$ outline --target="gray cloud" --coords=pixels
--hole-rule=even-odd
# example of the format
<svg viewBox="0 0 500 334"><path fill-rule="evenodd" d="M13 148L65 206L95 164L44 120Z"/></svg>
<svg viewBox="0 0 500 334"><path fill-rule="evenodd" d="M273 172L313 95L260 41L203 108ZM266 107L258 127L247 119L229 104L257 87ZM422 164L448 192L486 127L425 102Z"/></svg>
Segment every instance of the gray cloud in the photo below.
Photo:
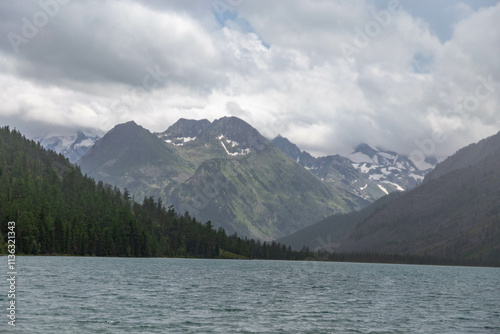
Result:
<svg viewBox="0 0 500 334"><path fill-rule="evenodd" d="M224 74L210 69L217 66L216 51L210 36L196 19L186 15L168 11L154 11L150 8L134 2L101 2L95 1L73 2L63 5L54 0L49 3L58 4L53 17L48 17L47 23L40 28L36 26L37 13L45 13L37 2L28 2L33 6L16 7L18 3L10 2L10 8L4 8L7 12L12 8L14 14L10 16L10 21L2 24L2 35L16 34L25 42L19 43L17 38L3 38L0 47L6 54L14 56L18 59L16 73L31 80L67 86L83 84L121 84L133 86L140 84L148 65L158 66L162 71L170 74L168 81L178 82L196 88L217 87L219 78L224 79Z"/></svg>
<svg viewBox="0 0 500 334"><path fill-rule="evenodd" d="M282 133L303 148L317 154L347 153L361 141L409 155L419 150L422 142L435 141L432 153L442 158L462 146L497 132L500 128L500 67L497 59L500 49L500 6L497 1L454 2L428 7L412 2L404 2L397 13L386 16L390 2L360 1L287 1L287 6L267 1L93 1L42 0L0 2L0 121L36 134L80 128L106 131L115 124L133 119L152 131L163 131L180 117L213 119L230 114L242 117L269 138ZM339 46L348 44L356 48L350 56ZM25 37L31 23L37 28L32 37ZM14 33L25 39L12 47ZM446 133L446 140L433 140L440 133ZM490 80L494 83L484 86L481 80ZM443 13L439 21L435 12Z"/></svg>

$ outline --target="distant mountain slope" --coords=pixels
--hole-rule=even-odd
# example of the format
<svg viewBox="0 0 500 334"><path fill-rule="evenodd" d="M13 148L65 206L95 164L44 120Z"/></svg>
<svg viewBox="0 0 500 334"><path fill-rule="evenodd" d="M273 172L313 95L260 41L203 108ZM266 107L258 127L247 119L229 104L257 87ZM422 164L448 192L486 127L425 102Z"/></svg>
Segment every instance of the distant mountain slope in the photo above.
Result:
<svg viewBox="0 0 500 334"><path fill-rule="evenodd" d="M79 160L93 145L99 138L97 135L87 134L79 130L75 135L55 136L46 136L34 138L35 141L39 141L44 148L49 149L62 154L66 157L73 163Z"/></svg>
<svg viewBox="0 0 500 334"><path fill-rule="evenodd" d="M324 250L334 253L338 248L343 238L347 236L357 225L365 220L371 215L385 207L401 195L401 193L392 193L377 200L369 206L358 211L352 212L345 214L338 214L330 216L314 224L285 237L276 240L284 245L289 245L294 249L299 250L307 246L311 251Z"/></svg>
<svg viewBox="0 0 500 334"><path fill-rule="evenodd" d="M132 122L118 125L101 139L94 146L79 162L82 170L91 176L129 190L136 198L153 195L162 198L164 202L174 204L177 210L187 210L202 221L211 220L214 225L242 235L268 240L283 236L336 212L347 212L366 206L368 202L334 185L326 185L309 172L301 167L274 146L249 124L235 117L226 117L210 122L206 120L197 121L181 119L163 133L153 134Z"/></svg>
<svg viewBox="0 0 500 334"><path fill-rule="evenodd" d="M458 169L465 168L476 164L488 157L495 154L499 154L500 144L500 131L497 134L463 148L436 166L436 168L426 176L425 181L429 180L436 179L443 175Z"/></svg>
<svg viewBox="0 0 500 334"><path fill-rule="evenodd" d="M430 179L418 187L404 194L382 210L376 213L358 225L349 236L342 241L340 251L373 251L385 253L429 255L444 257L472 259L483 259L500 263L500 164L499 143L495 136L486 140L489 154L484 154L485 146L477 144L460 151L442 164L449 167L453 161L462 161L461 156L466 152L465 157L486 157L469 167L456 169L434 179Z"/></svg>
<svg viewBox="0 0 500 334"><path fill-rule="evenodd" d="M366 144L361 144L356 147L354 152L346 157L337 155L314 158L309 153L300 150L297 146L284 137L278 136L272 141L277 147L326 183L332 183L353 194L361 197L371 202L391 192L408 190L413 188L421 182L428 170L423 171L418 169L411 160L394 152L375 149Z"/></svg>

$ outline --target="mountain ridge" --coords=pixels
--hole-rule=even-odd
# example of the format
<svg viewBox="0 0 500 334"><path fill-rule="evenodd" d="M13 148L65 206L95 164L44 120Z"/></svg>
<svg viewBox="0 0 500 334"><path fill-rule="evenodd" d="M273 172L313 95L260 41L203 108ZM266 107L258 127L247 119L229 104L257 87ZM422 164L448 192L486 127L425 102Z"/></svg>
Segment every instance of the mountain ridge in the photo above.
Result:
<svg viewBox="0 0 500 334"><path fill-rule="evenodd" d="M272 142L295 161L327 183L334 183L346 190L371 202L391 192L408 190L413 188L421 182L429 170L419 170L412 161L405 156L392 151L374 149L365 143L358 144L352 153L346 156L332 155L317 158L312 156L308 152L300 150L295 144L291 143L288 139L278 135Z"/></svg>
<svg viewBox="0 0 500 334"><path fill-rule="evenodd" d="M500 149L500 131L498 133L482 140L477 143L473 143L467 146L462 148L439 164L426 176L425 181L435 179L452 171L474 165L491 155L497 154Z"/></svg>
<svg viewBox="0 0 500 334"><path fill-rule="evenodd" d="M297 164L273 145L249 124L235 117L224 117L213 122L181 119L163 132L154 134L132 122L118 125L109 132L79 160L82 170L91 176L127 189L137 198L152 195L160 197L182 211L194 212L199 220L205 221L212 220L214 225L243 236L256 237L262 240L270 240L284 235L336 212L347 212L365 206L368 202L335 186L324 184L315 176ZM284 203L291 203L286 211L279 207Z"/></svg>

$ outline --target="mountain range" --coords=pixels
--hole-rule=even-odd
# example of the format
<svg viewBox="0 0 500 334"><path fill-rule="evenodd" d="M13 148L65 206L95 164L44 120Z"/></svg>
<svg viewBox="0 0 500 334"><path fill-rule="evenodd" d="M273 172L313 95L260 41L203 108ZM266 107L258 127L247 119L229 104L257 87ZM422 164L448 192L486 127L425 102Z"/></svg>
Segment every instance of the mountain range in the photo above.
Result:
<svg viewBox="0 0 500 334"><path fill-rule="evenodd" d="M303 151L285 138L279 136L270 142L247 123L236 117L225 117L214 121L181 119L161 133L154 134L132 122L118 125L101 138L79 132L73 136L47 136L39 139L42 145L65 155L72 161L78 161L82 171L95 178L128 190L136 200L153 195L174 206L181 212L188 211L202 221L212 220L217 227L224 227L228 232L264 240L282 237L322 219L333 213L346 213L363 207L390 192L410 189L419 183L428 171L421 171L407 158L394 152L375 149L366 144L361 144L347 157L336 155L316 158Z"/></svg>
<svg viewBox="0 0 500 334"><path fill-rule="evenodd" d="M139 202L144 197L155 196L168 205L173 204L178 212L188 211L200 221L211 221L215 227L222 227L228 232L262 240L274 240L300 250L304 246L311 249L346 253L392 254L441 257L500 264L500 174L500 133L464 148L437 165L434 169L419 170L412 161L397 153L360 144L346 157L338 155L314 157L280 135L270 142L247 123L235 117L225 117L214 121L181 119L162 133L152 133L133 122L118 125L96 142L78 162L83 171L94 178L127 189ZM427 162L434 166L437 161L428 158Z"/></svg>
<svg viewBox="0 0 500 334"><path fill-rule="evenodd" d="M332 184L325 183L296 163L247 123L235 117L225 117L212 122L181 119L162 133L154 134L132 122L118 125L97 142L78 162L83 172L95 178L128 190L138 200L145 196L161 197L165 203L173 204L177 211L187 211L201 221L212 221L215 227L222 227L228 232L264 240L282 237L334 213L349 212L368 205L368 201Z"/></svg>
<svg viewBox="0 0 500 334"><path fill-rule="evenodd" d="M500 264L500 133L464 148L442 162L426 177L424 182L414 189L401 194L384 197L370 206L358 212L345 215L335 215L284 238L278 241L299 248L305 246L317 249L340 252L373 252L387 254L430 256L445 258L451 258Z"/></svg>
<svg viewBox="0 0 500 334"><path fill-rule="evenodd" d="M327 156L315 158L307 152L301 150L287 139L279 135L271 142L299 164L328 184L337 182L337 186L342 187L348 191L371 202L390 192L407 190L411 189L421 182L426 174L437 164L437 160L431 157L426 161L429 168L421 170L408 158L395 152L374 148L364 143L357 146L352 153L346 156L336 155ZM70 135L48 135L32 138L36 141L39 141L43 147L64 155L73 163L79 160L93 145L100 137L95 134L79 131ZM159 136L167 142L175 146L182 146L195 138L204 127L211 123L207 120L190 120L182 119ZM231 156L235 156L238 152L232 152ZM214 153L210 152L207 157Z"/></svg>
<svg viewBox="0 0 500 334"><path fill-rule="evenodd" d="M403 191L411 189L420 183L431 169L419 170L412 161L406 157L395 152L379 149L375 149L364 143L357 146L353 152L346 157L334 155L315 158L307 152L301 150L294 144L284 137L278 136L272 142L294 160L326 183L331 183L370 202L395 191ZM434 159L427 159L432 167L438 162Z"/></svg>

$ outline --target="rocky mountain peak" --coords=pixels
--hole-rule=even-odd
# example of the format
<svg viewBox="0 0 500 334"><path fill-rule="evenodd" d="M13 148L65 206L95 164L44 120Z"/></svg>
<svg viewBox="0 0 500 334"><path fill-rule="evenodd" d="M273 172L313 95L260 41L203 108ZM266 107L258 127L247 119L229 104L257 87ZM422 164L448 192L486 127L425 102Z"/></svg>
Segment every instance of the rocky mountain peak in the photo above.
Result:
<svg viewBox="0 0 500 334"><path fill-rule="evenodd" d="M197 137L205 128L211 124L209 120L205 119L201 120L197 120L181 118L164 132L163 131L162 135L171 139L177 137L177 138L182 137Z"/></svg>
<svg viewBox="0 0 500 334"><path fill-rule="evenodd" d="M205 120L191 120L181 119L164 132L157 135L167 143L176 146L188 146L193 148L198 147L205 151L219 152L220 156L244 156L250 153L263 150L270 143L258 131L246 122L236 117L223 117L212 122Z"/></svg>
<svg viewBox="0 0 500 334"><path fill-rule="evenodd" d="M373 158L379 151L375 149L374 149L367 144L366 143L362 143L355 147L355 151L352 153L361 153L366 155L371 158Z"/></svg>
<svg viewBox="0 0 500 334"><path fill-rule="evenodd" d="M294 160L297 161L301 154L302 153L300 149L286 138L281 136L282 135L279 135L271 141L276 146L282 151Z"/></svg>

